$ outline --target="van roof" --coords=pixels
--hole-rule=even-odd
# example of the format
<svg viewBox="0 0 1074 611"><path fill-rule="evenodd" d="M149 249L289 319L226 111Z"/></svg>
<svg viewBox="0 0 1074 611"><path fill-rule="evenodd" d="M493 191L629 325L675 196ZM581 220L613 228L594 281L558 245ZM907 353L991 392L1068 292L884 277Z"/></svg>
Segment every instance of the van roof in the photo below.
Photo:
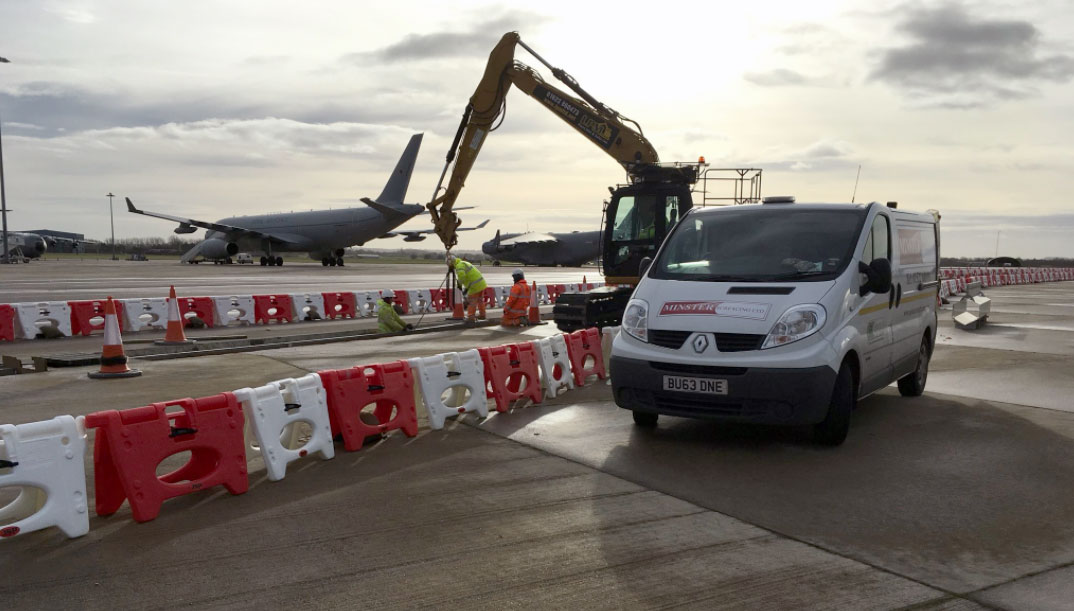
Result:
<svg viewBox="0 0 1074 611"><path fill-rule="evenodd" d="M721 210L763 210L767 211L784 210L822 210L859 211L874 206L884 208L888 213L900 218L925 222L936 222L931 214L924 212L915 212L888 208L879 202L859 203L780 203L756 204L748 204L729 206L710 207L695 209L697 213L703 213L707 214Z"/></svg>

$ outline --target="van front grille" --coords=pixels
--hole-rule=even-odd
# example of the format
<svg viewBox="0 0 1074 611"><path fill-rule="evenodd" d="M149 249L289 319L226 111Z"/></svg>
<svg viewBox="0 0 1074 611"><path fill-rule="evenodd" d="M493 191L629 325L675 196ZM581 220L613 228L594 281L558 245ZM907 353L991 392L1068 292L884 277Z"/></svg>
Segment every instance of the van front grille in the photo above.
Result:
<svg viewBox="0 0 1074 611"><path fill-rule="evenodd" d="M661 347L678 350L693 332L687 331L659 330L649 329L649 341L653 344Z"/></svg>
<svg viewBox="0 0 1074 611"><path fill-rule="evenodd" d="M720 352L733 352L759 350L764 340L765 335L757 334L743 334L721 333L714 333L717 347Z"/></svg>

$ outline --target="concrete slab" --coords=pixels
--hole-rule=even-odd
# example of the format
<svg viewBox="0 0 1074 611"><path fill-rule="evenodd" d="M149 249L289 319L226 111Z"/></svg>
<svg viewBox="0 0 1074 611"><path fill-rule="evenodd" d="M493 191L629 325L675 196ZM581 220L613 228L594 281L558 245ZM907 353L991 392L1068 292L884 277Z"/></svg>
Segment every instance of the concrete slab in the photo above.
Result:
<svg viewBox="0 0 1074 611"><path fill-rule="evenodd" d="M1071 608L1074 597L1074 567L1068 566L1017 580L1012 583L999 586L974 594L973 598L987 605L1003 609L1045 610L1064 611Z"/></svg>
<svg viewBox="0 0 1074 611"><path fill-rule="evenodd" d="M564 396L567 406L527 408L506 418L490 418L481 428L728 515L951 592L969 592L1074 560L1074 497L1068 493L1074 480L1074 415L1014 406L1000 408L986 402L932 394L908 401L889 389L862 402L855 414L847 443L835 450L812 446L806 431L726 425L664 416L653 431L634 427L630 414L607 401L605 388L595 387ZM1035 420L1019 417L1034 412Z"/></svg>

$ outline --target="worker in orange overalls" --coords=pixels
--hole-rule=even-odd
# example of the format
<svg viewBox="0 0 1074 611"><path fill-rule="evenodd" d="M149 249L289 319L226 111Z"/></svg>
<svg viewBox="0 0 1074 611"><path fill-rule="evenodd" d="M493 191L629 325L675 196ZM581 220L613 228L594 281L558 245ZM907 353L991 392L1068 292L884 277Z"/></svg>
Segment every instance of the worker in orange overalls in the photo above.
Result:
<svg viewBox="0 0 1074 611"><path fill-rule="evenodd" d="M522 269L515 269L512 275L514 282L505 305L501 326L512 327L528 324L527 311L531 301L531 287L525 280Z"/></svg>

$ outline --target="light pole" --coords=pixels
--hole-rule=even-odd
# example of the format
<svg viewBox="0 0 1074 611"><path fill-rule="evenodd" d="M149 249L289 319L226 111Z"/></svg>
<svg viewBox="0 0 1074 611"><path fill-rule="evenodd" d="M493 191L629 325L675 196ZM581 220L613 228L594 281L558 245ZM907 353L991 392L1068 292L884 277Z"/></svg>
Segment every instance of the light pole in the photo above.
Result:
<svg viewBox="0 0 1074 611"><path fill-rule="evenodd" d="M110 213L112 241L112 259L113 261L117 260L116 253L116 247L114 229L114 217L112 203L113 193L110 192L106 195L109 199Z"/></svg>
<svg viewBox="0 0 1074 611"><path fill-rule="evenodd" d="M0 216L2 216L2 243L3 249L2 258L0 258L0 262L5 263L10 263L8 240L6 197L4 183L2 144L2 128L0 128ZM0 56L0 63L11 63L8 59Z"/></svg>

